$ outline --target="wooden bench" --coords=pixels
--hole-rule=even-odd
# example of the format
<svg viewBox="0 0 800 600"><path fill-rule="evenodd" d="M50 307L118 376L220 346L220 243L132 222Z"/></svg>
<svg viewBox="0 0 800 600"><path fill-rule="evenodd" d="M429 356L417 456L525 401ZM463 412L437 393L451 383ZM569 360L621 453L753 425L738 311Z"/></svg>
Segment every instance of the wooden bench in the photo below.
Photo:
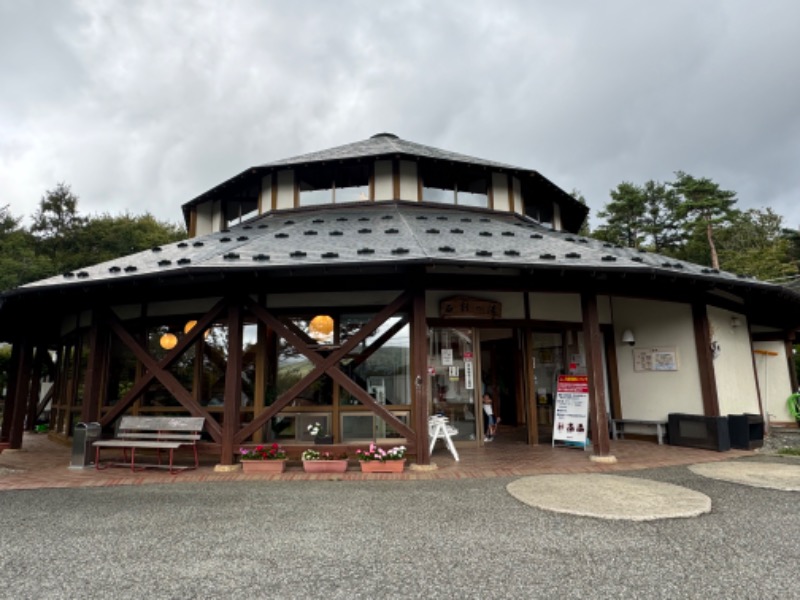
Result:
<svg viewBox="0 0 800 600"><path fill-rule="evenodd" d="M667 422L658 420L624 419L610 419L612 430L612 438L615 440L620 439L624 439L626 425L646 426L655 427L659 446L663 445Z"/></svg>
<svg viewBox="0 0 800 600"><path fill-rule="evenodd" d="M130 466L132 471L148 468L168 468L171 474L187 469L198 468L199 462L197 444L204 425L204 417L146 417L124 416L121 420L116 437L112 439L95 441L95 468L100 469L110 466ZM174 452L182 446L191 446L194 454L194 466L175 467L174 462ZM124 462L107 463L101 467L100 454L102 448L121 448ZM157 463L144 463L136 464L136 449L156 450ZM169 465L161 464L161 450L169 450Z"/></svg>

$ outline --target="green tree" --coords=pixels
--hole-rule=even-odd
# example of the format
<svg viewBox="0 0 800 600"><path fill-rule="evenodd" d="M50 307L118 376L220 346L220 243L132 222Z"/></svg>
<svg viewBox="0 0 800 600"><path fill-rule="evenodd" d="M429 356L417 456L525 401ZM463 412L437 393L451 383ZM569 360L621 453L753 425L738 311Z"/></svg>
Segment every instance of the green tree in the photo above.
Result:
<svg viewBox="0 0 800 600"><path fill-rule="evenodd" d="M611 201L605 205L603 210L598 213L598 217L605 219L606 223L595 230L595 237L617 245L638 249L645 239L644 229L645 198L641 188L630 182L623 182L615 189L610 191Z"/></svg>
<svg viewBox="0 0 800 600"><path fill-rule="evenodd" d="M20 226L21 219L11 214L9 206L0 208L0 291L4 291L40 278L46 277L53 273L53 264L46 256L39 255L36 251L37 245L37 239Z"/></svg>
<svg viewBox="0 0 800 600"><path fill-rule="evenodd" d="M578 234L587 237L591 235L589 220L589 216L587 212L587 215L579 230L578 229ZM570 195L586 207L587 202L580 190L574 188Z"/></svg>
<svg viewBox="0 0 800 600"><path fill-rule="evenodd" d="M642 230L646 236L649 247L656 253L673 254L679 250L683 242L682 222L679 215L681 203L680 197L669 185L651 180L648 180L640 190L644 203L644 211L642 221Z"/></svg>
<svg viewBox="0 0 800 600"><path fill-rule="evenodd" d="M74 251L63 261L66 271L106 261L161 245L178 241L186 237L185 231L175 224L159 221L149 213L137 216L127 213L114 217L108 213L86 219L83 226L72 233L72 247Z"/></svg>
<svg viewBox="0 0 800 600"><path fill-rule="evenodd" d="M791 243L784 235L781 216L777 214L770 208L731 212L729 225L717 231L717 242L720 264L724 270L755 276L764 280L776 279L798 274L797 266L791 256Z"/></svg>
<svg viewBox="0 0 800 600"><path fill-rule="evenodd" d="M40 200L39 207L33 217L33 223L29 231L40 241L39 251L51 260L57 272L62 272L69 269L70 258L75 252L75 238L78 230L87 222L83 217L79 216L77 207L79 198L72 192L70 186L64 183L59 183L54 190L47 190Z"/></svg>
<svg viewBox="0 0 800 600"><path fill-rule="evenodd" d="M686 220L685 225L692 234L703 229L707 243L711 265L715 269L721 268L714 236L714 228L729 220L736 201L736 193L729 190L722 190L718 184L707 178L696 178L681 171L677 171L675 181L670 184L675 191L682 197L677 213L679 217Z"/></svg>

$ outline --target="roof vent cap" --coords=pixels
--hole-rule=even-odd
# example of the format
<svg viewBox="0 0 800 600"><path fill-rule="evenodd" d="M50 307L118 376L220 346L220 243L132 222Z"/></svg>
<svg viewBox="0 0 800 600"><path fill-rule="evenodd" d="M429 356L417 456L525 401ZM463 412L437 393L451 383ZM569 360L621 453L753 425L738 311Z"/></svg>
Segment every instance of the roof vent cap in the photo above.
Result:
<svg viewBox="0 0 800 600"><path fill-rule="evenodd" d="M383 138L395 139L399 139L398 136L392 133L388 132L381 132L371 136L370 139Z"/></svg>

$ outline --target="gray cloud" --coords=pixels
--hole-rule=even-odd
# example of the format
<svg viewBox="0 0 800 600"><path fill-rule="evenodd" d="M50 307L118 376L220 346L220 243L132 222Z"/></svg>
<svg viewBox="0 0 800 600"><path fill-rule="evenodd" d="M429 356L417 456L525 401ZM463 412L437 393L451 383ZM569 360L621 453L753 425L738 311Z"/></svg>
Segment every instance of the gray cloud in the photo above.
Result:
<svg viewBox="0 0 800 600"><path fill-rule="evenodd" d="M608 191L622 181L669 180L676 169L711 178L738 192L741 207L772 206L792 227L800 227L800 182L795 170L800 158L800 78L798 74L800 4L786 0L758 4L744 0L696 2L593 2L459 1L371 3L353 1L280 3L193 1L113 3L99 1L22 3L0 0L0 101L0 203L10 203L15 214L32 215L43 192L62 180L71 184L85 212L150 211L161 219L180 220L179 205L250 165L361 139L379 131L393 131L405 139L536 169L567 190L581 189L596 213L608 199Z"/></svg>

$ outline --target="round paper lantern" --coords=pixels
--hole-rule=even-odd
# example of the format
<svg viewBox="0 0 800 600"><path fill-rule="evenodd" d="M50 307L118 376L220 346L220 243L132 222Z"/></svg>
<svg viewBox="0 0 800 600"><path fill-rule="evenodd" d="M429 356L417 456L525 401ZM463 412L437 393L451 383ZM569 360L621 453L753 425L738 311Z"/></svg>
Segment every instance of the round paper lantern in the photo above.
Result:
<svg viewBox="0 0 800 600"><path fill-rule="evenodd" d="M333 330L334 322L333 318L327 315L317 315L309 322L309 332L312 337L319 338L324 338L330 336Z"/></svg>
<svg viewBox="0 0 800 600"><path fill-rule="evenodd" d="M171 333L166 333L161 336L159 343L161 347L166 350L171 350L176 346L178 342L178 337Z"/></svg>

